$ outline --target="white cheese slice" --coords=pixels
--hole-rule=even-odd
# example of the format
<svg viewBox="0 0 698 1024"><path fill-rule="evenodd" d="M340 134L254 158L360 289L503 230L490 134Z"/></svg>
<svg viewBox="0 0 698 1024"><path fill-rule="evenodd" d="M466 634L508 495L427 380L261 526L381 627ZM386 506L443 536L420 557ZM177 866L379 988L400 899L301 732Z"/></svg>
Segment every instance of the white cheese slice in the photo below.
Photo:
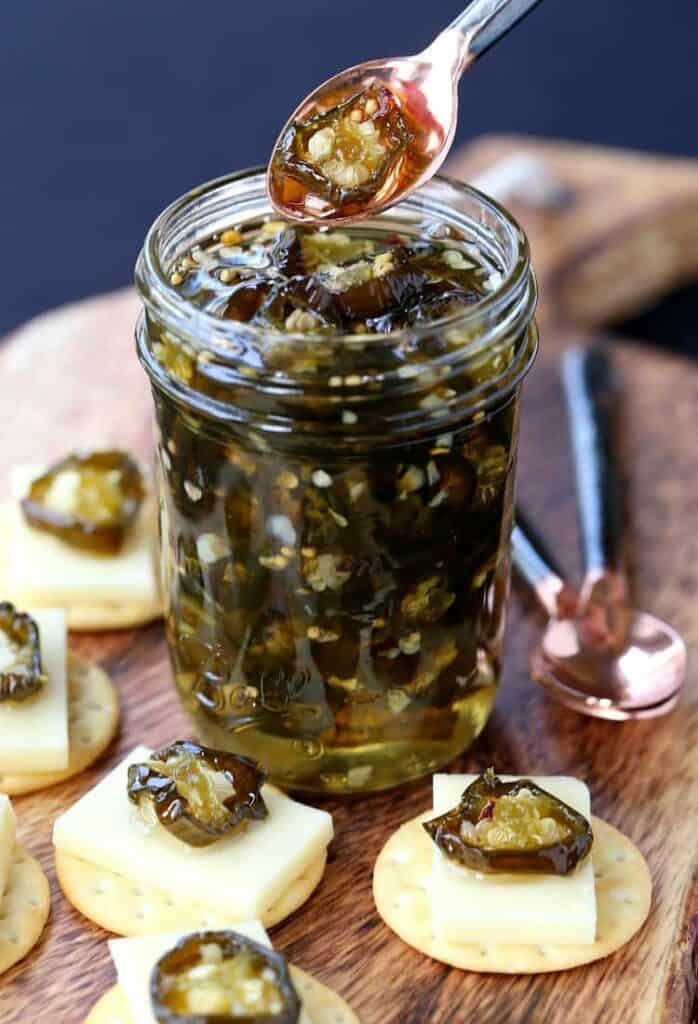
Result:
<svg viewBox="0 0 698 1024"><path fill-rule="evenodd" d="M157 1024L152 1008L150 996L150 982L152 971L159 959L190 931L142 937L109 940L108 946L117 971L118 981L125 994L134 1022L141 1024ZM253 920L230 924L229 928L261 944L272 947L272 943L260 922ZM313 1024L307 1012L303 1010L298 1024Z"/></svg>
<svg viewBox="0 0 698 1024"><path fill-rule="evenodd" d="M11 492L16 501L10 515L10 532L7 555L7 586L14 602L36 607L122 604L150 606L158 600L155 558L156 527L152 502L145 501L137 518L128 531L123 547L112 557L79 550L44 532L30 527L23 517L19 502L26 494L32 480L42 472L35 467L14 467L10 477Z"/></svg>
<svg viewBox="0 0 698 1024"><path fill-rule="evenodd" d="M225 837L204 848L194 848L176 839L158 824L146 825L136 806L127 797L128 765L146 760L152 752L140 746L54 823L55 848L144 885L150 885L181 898L183 891L195 903L229 914L230 920L258 919L284 892L287 886L322 856L334 833L330 814L298 803L268 784L262 790L269 814L265 820L250 823L242 833Z"/></svg>
<svg viewBox="0 0 698 1024"><path fill-rule="evenodd" d="M44 609L36 611L27 610L39 628L42 665L48 679L37 695L24 702L0 702L0 773L59 771L67 768L69 757L67 693L66 682L67 660L65 612L60 609Z"/></svg>
<svg viewBox="0 0 698 1024"><path fill-rule="evenodd" d="M590 944L594 942L596 926L596 897L591 855L570 876L542 875L502 875L481 873L453 866L434 844L432 875L432 916L434 931L443 939L457 943L548 945ZM590 798L588 788L579 780L562 776L544 777L532 776L532 781L590 819ZM463 791L477 776L436 774L433 780L434 814L441 814L458 804ZM505 781L512 781L512 776L500 776Z"/></svg>
<svg viewBox="0 0 698 1024"><path fill-rule="evenodd" d="M178 941L191 932L177 932L142 937L115 939L108 942L109 949L117 971L118 981L125 994L134 1022L141 1024L157 1024L152 1008L150 996L150 980L152 971L159 959L175 945ZM230 925L230 928L261 944L271 947L272 944L265 930L259 921L251 920Z"/></svg>
<svg viewBox="0 0 698 1024"><path fill-rule="evenodd" d="M15 847L16 833L16 818L9 797L0 794L0 908L7 884Z"/></svg>

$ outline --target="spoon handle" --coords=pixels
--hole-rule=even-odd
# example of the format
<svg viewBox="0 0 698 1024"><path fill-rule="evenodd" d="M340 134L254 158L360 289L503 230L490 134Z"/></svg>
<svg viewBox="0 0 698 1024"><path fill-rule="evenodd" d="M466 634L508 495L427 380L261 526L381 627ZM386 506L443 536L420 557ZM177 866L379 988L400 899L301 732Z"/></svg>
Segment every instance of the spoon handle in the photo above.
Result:
<svg viewBox="0 0 698 1024"><path fill-rule="evenodd" d="M588 348L572 348L565 353L562 362L562 376L570 426L585 566L587 573L603 574L607 570L618 573L622 568L622 506L621 489L614 453L614 416L617 406L619 392L617 380L607 353L599 346Z"/></svg>
<svg viewBox="0 0 698 1024"><path fill-rule="evenodd" d="M457 30L465 37L468 63L480 56L500 39L540 2L540 0L475 0L449 25L449 30Z"/></svg>
<svg viewBox="0 0 698 1024"><path fill-rule="evenodd" d="M512 556L513 566L518 574L530 587L550 617L557 617L559 612L558 597L565 587L561 572L541 537L521 508L517 506L515 515L516 519L511 538Z"/></svg>

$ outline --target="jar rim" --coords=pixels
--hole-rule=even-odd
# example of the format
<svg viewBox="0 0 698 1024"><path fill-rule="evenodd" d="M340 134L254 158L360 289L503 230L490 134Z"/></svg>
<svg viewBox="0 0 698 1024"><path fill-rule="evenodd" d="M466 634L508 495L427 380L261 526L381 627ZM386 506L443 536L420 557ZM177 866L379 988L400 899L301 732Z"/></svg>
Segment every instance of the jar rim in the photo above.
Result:
<svg viewBox="0 0 698 1024"><path fill-rule="evenodd" d="M161 236L169 222L193 203L233 183L247 180L251 183L257 177L265 181L265 168L258 166L230 173L203 183L178 197L159 214L148 230L136 264L135 279L138 291L147 309L167 322L183 330L194 345L205 335L208 343L220 341L235 344L241 337L262 339L276 333L286 342L307 341L306 334L283 331L273 332L269 328L222 319L197 307L182 296L170 282L167 270L162 264L160 253ZM483 209L494 215L506 232L514 253L509 266L504 268L501 282L496 289L456 314L412 326L408 329L415 335L445 328L467 328L497 315L510 302L513 295L526 284L531 272L530 251L528 239L516 220L501 204L473 186L446 175L438 174L413 195L418 198L427 192L431 183L447 185L461 194L477 200ZM322 338L330 343L353 344L361 343L362 336L338 331ZM388 344L405 335L405 327L375 336ZM402 204L398 204L396 208L411 206L411 197Z"/></svg>
<svg viewBox="0 0 698 1024"><path fill-rule="evenodd" d="M247 408L246 393L280 398L301 403L311 395L317 404L330 405L338 401L333 378L302 367L288 371L256 370L251 378L244 361L254 352L264 363L266 347L308 345L309 336L219 318L189 302L170 284L167 270L174 258L191 245L232 222L255 221L274 213L266 197L265 174L257 168L226 175L201 185L175 200L158 216L148 232L136 266L136 281L147 315L137 330L138 354L152 382L181 404L195 407L218 420L253 420L266 431L288 431L290 421L267 410L266 416ZM444 377L506 351L512 340L525 334L525 340L513 347L511 359L501 359L499 372L458 399L459 409L491 408L516 387L532 365L537 346L536 333L526 330L534 317L537 295L527 238L513 217L494 200L470 186L439 174L401 203L367 223L405 231L425 220L465 229L466 242L491 257L502 273L496 287L480 300L457 314L379 334L322 334L321 342L331 356L355 352L357 362L363 359L362 350L380 353L385 349L425 343L436 333L463 332L463 342L455 345L441 358L427 357L418 363L410 362L410 373L401 375L401 366L383 372L368 366L360 380L355 374L348 400L372 403L381 399L377 391L371 394L371 382L377 383L381 393L404 394L419 388L422 377L437 365ZM204 393L171 373L149 347L147 323L150 319L186 346L192 359L211 358L226 367L226 379L241 401L235 406ZM209 228L206 236L200 226L204 220ZM403 422L399 429L411 429L413 425ZM449 415L455 416L456 408L449 406Z"/></svg>

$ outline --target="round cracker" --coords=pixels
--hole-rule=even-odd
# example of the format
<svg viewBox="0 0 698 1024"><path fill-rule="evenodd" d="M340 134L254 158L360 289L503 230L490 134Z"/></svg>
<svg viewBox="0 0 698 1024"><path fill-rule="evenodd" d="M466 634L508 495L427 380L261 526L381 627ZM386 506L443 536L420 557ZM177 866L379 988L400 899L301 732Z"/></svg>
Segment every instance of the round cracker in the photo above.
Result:
<svg viewBox="0 0 698 1024"><path fill-rule="evenodd" d="M360 1024L359 1020L345 1001L335 992L299 968L291 965L290 971L294 984L303 1004L303 1011L298 1024ZM117 984L107 991L93 1007L84 1024L135 1024L123 989Z"/></svg>
<svg viewBox="0 0 698 1024"><path fill-rule="evenodd" d="M148 624L163 617L163 602L159 597L149 602L120 602L77 604L65 608L68 629L77 632L109 631L134 628ZM0 528L6 537L11 530L13 518L16 513L16 503L12 500L0 501ZM13 600L7 582L7 570L0 556L0 591L2 599ZM156 505L153 498L147 498L142 515L149 515L156 525ZM45 607L56 607L54 601ZM34 600L32 607L39 608Z"/></svg>
<svg viewBox="0 0 698 1024"><path fill-rule="evenodd" d="M76 909L106 930L127 937L156 934L183 930L222 927L230 924L230 911L192 903L172 897L157 888L137 884L125 877L101 868L56 849L55 854L56 873L63 892ZM301 875L287 886L282 896L259 916L265 927L272 927L287 917L305 903L322 878L326 862L326 853L305 869Z"/></svg>
<svg viewBox="0 0 698 1024"><path fill-rule="evenodd" d="M295 987L303 1003L303 1010L299 1024L360 1024L359 1019L347 1003L335 991L321 983L311 975L290 964L290 972Z"/></svg>
<svg viewBox="0 0 698 1024"><path fill-rule="evenodd" d="M573 968L608 956L629 941L646 920L651 904L651 879L648 867L641 853L627 837L601 819L593 818L594 842L591 855L595 874L597 905L597 928L595 941L592 945L546 946L459 944L437 938L432 930L429 890L433 852L433 843L420 824L434 815L429 811L410 821L397 830L384 846L375 864L373 886L376 906L385 923L406 943L435 960L469 971L515 974L543 973Z"/></svg>
<svg viewBox="0 0 698 1024"><path fill-rule="evenodd" d="M61 782L82 772L100 757L114 738L119 724L119 705L116 691L107 673L95 664L69 652L67 685L69 726L69 763L66 769L52 772L20 773L0 772L0 793L14 796L44 789Z"/></svg>
<svg viewBox="0 0 698 1024"><path fill-rule="evenodd" d="M38 862L18 844L10 871L7 887L0 903L0 975L26 956L39 940L50 913L50 893L48 880Z"/></svg>

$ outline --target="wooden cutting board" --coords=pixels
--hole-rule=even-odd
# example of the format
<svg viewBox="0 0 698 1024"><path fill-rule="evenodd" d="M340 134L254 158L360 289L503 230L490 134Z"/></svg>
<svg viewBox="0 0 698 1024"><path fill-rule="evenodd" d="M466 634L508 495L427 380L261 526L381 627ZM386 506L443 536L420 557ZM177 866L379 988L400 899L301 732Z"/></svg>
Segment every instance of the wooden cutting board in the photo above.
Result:
<svg viewBox="0 0 698 1024"><path fill-rule="evenodd" d="M698 616L694 610L698 584L698 457L693 420L698 403L698 367L637 345L612 343L626 391L628 482L632 510L632 576L636 601L674 622L689 643L690 675L686 694L677 710L665 719L620 725L585 719L552 703L529 679L526 660L540 629L540 619L520 594L512 600L504 676L491 721L479 743L453 768L474 771L493 763L502 771L579 774L591 787L595 812L621 828L639 845L650 863L656 889L649 923L630 945L606 961L565 973L530 978L467 974L428 960L401 943L379 920L371 896L372 867L380 848L395 827L430 805L429 781L393 793L322 804L334 814L337 835L325 878L307 905L272 933L275 944L296 963L343 993L366 1024L568 1024L690 1024L696 986L694 937L698 913L696 822L698 818ZM124 712L120 738L99 765L69 783L16 800L21 841L41 859L52 885L52 917L41 943L24 962L0 978L0 1020L5 1024L81 1024L94 1001L115 979L103 932L75 912L58 889L52 865L51 829L54 819L139 741L158 744L188 731L173 692L161 625L144 630L70 638L73 649L100 662L117 682ZM11 337L0 351L0 404L3 410L0 481L14 462L56 456L81 443L117 443L146 455L150 444L150 401L146 381L133 353L132 330L137 308L135 296L128 290L42 316ZM573 487L556 364L560 348L579 337L579 329L557 323L546 307L541 354L526 387L518 489L570 573L579 574Z"/></svg>
<svg viewBox="0 0 698 1024"><path fill-rule="evenodd" d="M540 322L566 323L596 328L634 315L674 288L698 278L698 162L521 136L492 136L479 139L452 159L447 168L453 175L479 184L483 179L488 192L495 183L498 196L522 223L529 239L541 291Z"/></svg>

